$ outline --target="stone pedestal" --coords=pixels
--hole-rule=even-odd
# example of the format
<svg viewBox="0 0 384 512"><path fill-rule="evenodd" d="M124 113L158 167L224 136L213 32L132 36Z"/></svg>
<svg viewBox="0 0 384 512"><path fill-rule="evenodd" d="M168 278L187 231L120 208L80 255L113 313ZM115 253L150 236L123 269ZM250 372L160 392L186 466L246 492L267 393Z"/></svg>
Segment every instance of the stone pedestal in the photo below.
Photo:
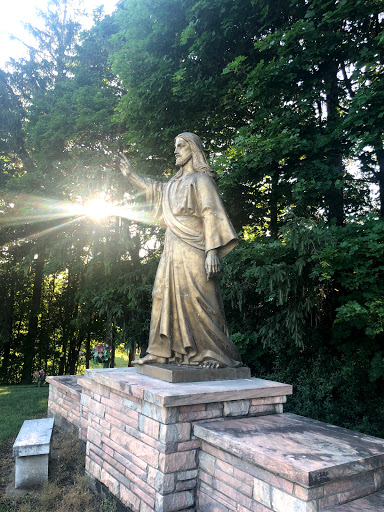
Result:
<svg viewBox="0 0 384 512"><path fill-rule="evenodd" d="M203 442L199 456L200 480L198 507L199 512L230 512L234 510L262 512L315 512L330 509L335 512L370 511L384 510L377 505L383 504L383 494L378 493L384 486L384 440L372 437L291 414L257 417L194 425L195 436ZM365 504L367 508L357 508ZM359 499L370 494L369 498ZM340 504L351 501L345 506Z"/></svg>
<svg viewBox="0 0 384 512"><path fill-rule="evenodd" d="M201 441L193 435L193 425L212 419L219 421L232 418L251 417L282 412L287 395L292 393L291 386L274 382L251 378L228 381L193 383L170 383L138 374L136 368L127 369L87 370L84 377L78 380L82 388L81 403L83 410L88 410L86 471L92 478L106 486L126 507L135 512L150 512L195 511L198 470L198 453Z"/></svg>

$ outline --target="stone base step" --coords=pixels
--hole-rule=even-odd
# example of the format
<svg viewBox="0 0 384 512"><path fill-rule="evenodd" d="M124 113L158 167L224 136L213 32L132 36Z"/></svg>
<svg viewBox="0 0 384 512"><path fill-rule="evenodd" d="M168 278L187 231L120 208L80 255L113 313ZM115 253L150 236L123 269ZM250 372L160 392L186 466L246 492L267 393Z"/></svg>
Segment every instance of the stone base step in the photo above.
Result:
<svg viewBox="0 0 384 512"><path fill-rule="evenodd" d="M366 497L355 500L351 502L326 509L329 512L384 512L384 491L382 492L378 492Z"/></svg>
<svg viewBox="0 0 384 512"><path fill-rule="evenodd" d="M195 425L194 433L202 442L200 456L200 487L199 508L202 512L239 510L235 507L240 504L242 512L319 512L360 498L384 489L384 439L380 439L291 414L279 414L254 418L243 418ZM355 509L344 509L335 507L335 512L344 512Z"/></svg>

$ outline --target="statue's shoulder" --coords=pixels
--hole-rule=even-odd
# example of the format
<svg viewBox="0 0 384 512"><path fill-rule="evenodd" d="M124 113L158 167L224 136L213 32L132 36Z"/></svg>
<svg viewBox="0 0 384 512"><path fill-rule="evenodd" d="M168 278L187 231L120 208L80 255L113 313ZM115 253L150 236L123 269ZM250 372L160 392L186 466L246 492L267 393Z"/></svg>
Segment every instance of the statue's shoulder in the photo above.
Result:
<svg viewBox="0 0 384 512"><path fill-rule="evenodd" d="M193 175L196 184L201 187L201 186L212 187L216 188L216 185L212 177L208 174L204 172L197 172Z"/></svg>

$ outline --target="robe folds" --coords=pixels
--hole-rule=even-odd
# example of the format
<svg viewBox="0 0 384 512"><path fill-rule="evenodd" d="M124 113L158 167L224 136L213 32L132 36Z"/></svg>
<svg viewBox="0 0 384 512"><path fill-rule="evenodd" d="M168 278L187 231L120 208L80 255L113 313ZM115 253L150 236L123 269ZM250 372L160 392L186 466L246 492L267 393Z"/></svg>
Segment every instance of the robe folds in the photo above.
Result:
<svg viewBox="0 0 384 512"><path fill-rule="evenodd" d="M237 349L228 335L222 300L217 277L211 277L208 281L205 266L205 255L210 250L215 248L220 259L232 250L238 241L236 233L225 211L213 179L207 174L197 172L192 174L183 175L179 173L167 183L161 183L145 178L147 200L153 213L166 227L164 250L159 263L153 290L153 301L149 340L148 353L159 357L174 358L187 364L196 364L206 362L216 362L223 366L236 367L241 365L241 359Z"/></svg>

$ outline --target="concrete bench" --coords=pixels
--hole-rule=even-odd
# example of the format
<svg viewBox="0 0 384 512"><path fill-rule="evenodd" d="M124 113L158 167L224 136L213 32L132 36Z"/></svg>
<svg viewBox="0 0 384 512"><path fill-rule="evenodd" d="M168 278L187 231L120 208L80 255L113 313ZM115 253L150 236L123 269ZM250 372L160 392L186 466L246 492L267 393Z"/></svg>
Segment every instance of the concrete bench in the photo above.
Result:
<svg viewBox="0 0 384 512"><path fill-rule="evenodd" d="M48 480L48 464L51 447L51 442L54 418L48 418L44 419L25 420L13 446L13 455L15 458L15 488L28 488L37 486L42 484Z"/></svg>

